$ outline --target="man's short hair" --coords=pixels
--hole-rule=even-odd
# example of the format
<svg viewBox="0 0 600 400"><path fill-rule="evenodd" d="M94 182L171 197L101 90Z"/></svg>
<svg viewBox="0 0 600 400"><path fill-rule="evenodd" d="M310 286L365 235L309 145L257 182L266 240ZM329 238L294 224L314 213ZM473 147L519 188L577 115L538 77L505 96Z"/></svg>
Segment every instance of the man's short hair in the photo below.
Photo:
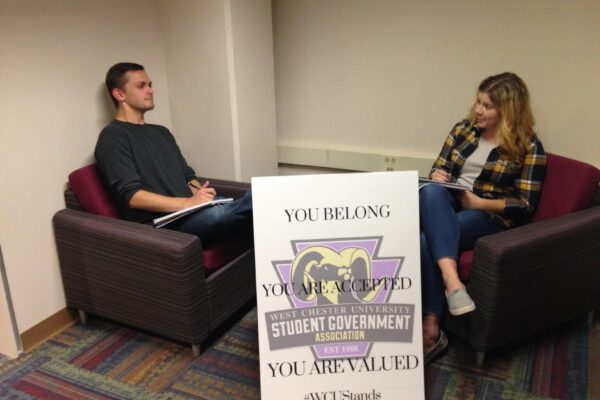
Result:
<svg viewBox="0 0 600 400"><path fill-rule="evenodd" d="M112 90L115 88L123 89L126 82L125 76L127 72L144 70L144 68L141 64L126 62L122 62L114 65L107 72L105 81L106 85L109 95L115 106L118 108L118 102L112 94Z"/></svg>

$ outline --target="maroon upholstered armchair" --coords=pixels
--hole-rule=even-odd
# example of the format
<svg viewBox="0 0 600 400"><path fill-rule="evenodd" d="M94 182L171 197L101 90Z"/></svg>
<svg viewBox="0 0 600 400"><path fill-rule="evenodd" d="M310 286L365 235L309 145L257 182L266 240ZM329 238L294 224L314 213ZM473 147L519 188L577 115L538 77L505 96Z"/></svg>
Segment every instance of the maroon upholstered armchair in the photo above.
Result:
<svg viewBox="0 0 600 400"><path fill-rule="evenodd" d="M475 312L459 317L447 316L445 323L448 329L467 341L477 352L477 364L484 364L485 352L527 337L550 327L569 321L593 311L600 306L600 207L591 207L594 196L598 196L598 186L600 179L600 171L591 165L556 155L547 153L547 171L539 206L530 224L481 238L476 244L474 250L465 252L461 255L459 272L477 306Z"/></svg>
<svg viewBox="0 0 600 400"><path fill-rule="evenodd" d="M69 177L70 188L65 192L66 209L56 212L53 222L67 306L78 310L83 323L89 313L139 328L183 342L192 344L194 355L199 355L201 342L225 320L255 296L253 244L251 234L243 231L205 249L199 237L166 229L157 229L147 225L121 220L115 207L93 164L73 172ZM239 197L249 188L249 184L209 179L219 194L228 197Z"/></svg>

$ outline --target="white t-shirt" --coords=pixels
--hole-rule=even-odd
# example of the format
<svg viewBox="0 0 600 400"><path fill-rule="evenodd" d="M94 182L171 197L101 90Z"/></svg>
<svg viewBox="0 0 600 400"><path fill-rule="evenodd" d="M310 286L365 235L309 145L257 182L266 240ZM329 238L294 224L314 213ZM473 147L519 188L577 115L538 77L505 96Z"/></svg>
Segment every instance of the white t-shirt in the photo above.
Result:
<svg viewBox="0 0 600 400"><path fill-rule="evenodd" d="M475 179L479 176L484 166L491 151L498 146L482 138L479 139L478 146L472 154L466 159L459 176L456 182L463 185L468 186L470 190L472 190Z"/></svg>

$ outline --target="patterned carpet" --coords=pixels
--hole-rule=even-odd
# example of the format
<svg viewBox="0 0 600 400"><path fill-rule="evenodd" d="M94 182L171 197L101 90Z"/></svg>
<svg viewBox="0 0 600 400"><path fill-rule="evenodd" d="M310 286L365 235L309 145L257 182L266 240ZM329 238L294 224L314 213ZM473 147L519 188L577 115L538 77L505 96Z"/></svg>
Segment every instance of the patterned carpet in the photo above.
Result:
<svg viewBox="0 0 600 400"><path fill-rule="evenodd" d="M88 325L74 325L30 353L12 361L0 356L0 399L260 399L259 388L256 313L254 308L212 344L199 358L194 360L188 347L92 317ZM457 339L452 338L449 351L426 369L427 398L432 399L600 399L600 321L596 320L591 326L581 323L567 325L540 336L537 341L530 341L491 355L483 368L475 368L471 351Z"/></svg>

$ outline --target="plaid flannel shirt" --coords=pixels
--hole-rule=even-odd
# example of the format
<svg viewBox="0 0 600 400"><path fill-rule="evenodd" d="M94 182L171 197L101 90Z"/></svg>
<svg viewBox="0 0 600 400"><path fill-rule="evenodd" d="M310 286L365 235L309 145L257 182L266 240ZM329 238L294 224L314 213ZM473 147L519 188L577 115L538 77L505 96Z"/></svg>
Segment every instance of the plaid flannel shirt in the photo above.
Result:
<svg viewBox="0 0 600 400"><path fill-rule="evenodd" d="M505 207L501 216L494 215L500 218L505 226L510 227L526 222L536 209L539 201L542 186L546 171L546 158L542 144L536 135L521 163L502 156L496 148L491 151L481 173L475 181L473 187L473 193L483 198L490 199L505 199ZM431 172L439 168L451 173L453 182L458 177L466 159L472 154L477 147L481 133L477 127L471 125L465 120L456 124L448 136L438 157L434 163Z"/></svg>

